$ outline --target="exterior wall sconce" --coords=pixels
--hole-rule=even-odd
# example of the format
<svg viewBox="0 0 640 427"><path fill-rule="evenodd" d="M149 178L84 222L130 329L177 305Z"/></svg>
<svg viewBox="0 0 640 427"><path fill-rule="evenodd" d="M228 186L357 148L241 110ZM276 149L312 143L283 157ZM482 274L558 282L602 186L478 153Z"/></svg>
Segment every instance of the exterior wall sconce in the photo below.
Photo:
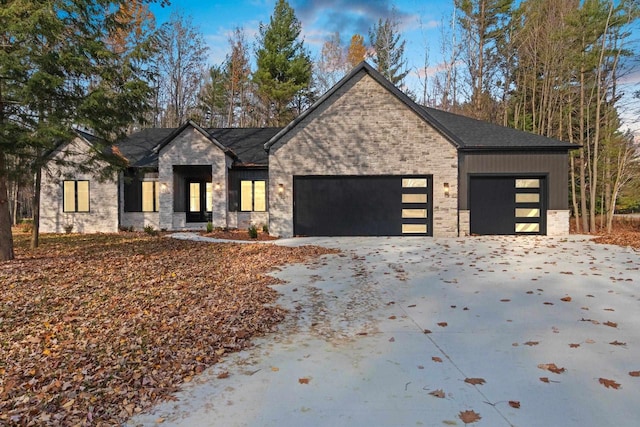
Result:
<svg viewBox="0 0 640 427"><path fill-rule="evenodd" d="M283 194L284 192L284 184L278 184L278 192L279 194Z"/></svg>
<svg viewBox="0 0 640 427"><path fill-rule="evenodd" d="M446 197L450 197L450 194L449 183L444 183L444 196Z"/></svg>
<svg viewBox="0 0 640 427"><path fill-rule="evenodd" d="M163 181L160 185L160 189L161 193L167 193L168 191L168 187L166 183L164 182Z"/></svg>
<svg viewBox="0 0 640 427"><path fill-rule="evenodd" d="M220 189L221 191L221 185L218 181L215 185L215 190L219 191Z"/></svg>

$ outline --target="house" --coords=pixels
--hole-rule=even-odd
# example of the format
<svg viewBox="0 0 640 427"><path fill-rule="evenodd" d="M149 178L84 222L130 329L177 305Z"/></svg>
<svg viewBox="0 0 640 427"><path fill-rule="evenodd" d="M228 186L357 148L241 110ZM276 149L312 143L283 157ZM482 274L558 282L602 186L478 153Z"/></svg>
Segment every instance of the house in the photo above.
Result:
<svg viewBox="0 0 640 427"><path fill-rule="evenodd" d="M146 225L168 230L203 229L207 221L218 227L244 228L250 224L267 225L271 234L284 237L296 235L416 235L446 237L474 234L527 234L560 235L569 233L568 186L568 153L575 145L418 105L364 61L289 125L283 128L236 129L203 129L191 121L176 129L147 129L132 135L117 145L119 152L128 162L128 167L107 190L93 183L80 185L76 191L86 191L91 202L86 210L69 212L65 190L71 194L71 182L91 181L86 175L63 179L61 172L47 178L41 204L41 231L61 232L60 224L77 220L77 231L115 231L119 226L140 229ZM95 190L102 192L94 201Z"/></svg>

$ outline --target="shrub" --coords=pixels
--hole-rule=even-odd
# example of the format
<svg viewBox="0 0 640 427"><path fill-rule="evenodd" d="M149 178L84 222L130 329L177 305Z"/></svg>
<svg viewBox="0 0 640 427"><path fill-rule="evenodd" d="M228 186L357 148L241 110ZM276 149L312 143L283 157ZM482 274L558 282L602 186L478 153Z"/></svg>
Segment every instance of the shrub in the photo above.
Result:
<svg viewBox="0 0 640 427"><path fill-rule="evenodd" d="M252 224L248 229L248 233L250 238L255 239L258 237L258 230L256 226Z"/></svg>
<svg viewBox="0 0 640 427"><path fill-rule="evenodd" d="M158 235L158 232L154 228L152 225L146 225L144 228L144 232L149 235L154 236Z"/></svg>
<svg viewBox="0 0 640 427"><path fill-rule="evenodd" d="M206 232L208 233L212 233L214 228L212 222L207 222L206 227Z"/></svg>
<svg viewBox="0 0 640 427"><path fill-rule="evenodd" d="M119 229L122 232L132 232L134 231L134 227L132 226L120 226Z"/></svg>
<svg viewBox="0 0 640 427"><path fill-rule="evenodd" d="M22 219L20 223L20 227L23 233L31 233L33 229L33 220L31 219Z"/></svg>
<svg viewBox="0 0 640 427"><path fill-rule="evenodd" d="M64 227L65 232L66 234L70 234L72 231L74 226L72 225L74 224L66 224Z"/></svg>
<svg viewBox="0 0 640 427"><path fill-rule="evenodd" d="M266 224L265 223L262 227L262 230L264 233L268 233L268 225Z"/></svg>

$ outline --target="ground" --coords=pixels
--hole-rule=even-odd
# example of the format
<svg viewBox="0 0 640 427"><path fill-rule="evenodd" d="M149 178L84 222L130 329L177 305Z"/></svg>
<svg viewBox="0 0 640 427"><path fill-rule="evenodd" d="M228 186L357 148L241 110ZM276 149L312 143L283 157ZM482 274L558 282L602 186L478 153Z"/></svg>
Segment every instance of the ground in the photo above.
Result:
<svg viewBox="0 0 640 427"><path fill-rule="evenodd" d="M27 234L16 234L16 260L0 264L0 412L0 424L73 425L115 425L159 400L169 397L179 386L218 361L222 355L248 347L251 339L271 331L285 317L285 311L274 304L278 293L268 286L279 281L264 274L279 265L306 261L328 251L320 248L292 248L258 245L226 245L178 241L170 238L149 236L143 233L123 233L114 235L43 235L40 249L32 253L26 250Z"/></svg>
<svg viewBox="0 0 640 427"><path fill-rule="evenodd" d="M290 371L280 377L285 389L293 383L316 391L317 379L330 375L340 379L338 390L365 397L364 390L377 387L384 389L408 369L404 360L411 345L419 345L424 359L415 366L419 374L435 374L428 364L439 358L446 366L440 385L432 378L420 389L439 401L439 389L444 393L447 410L437 405L431 409L449 417L440 421L470 420L477 411L490 426L492 418L476 401L470 386L482 394L487 387L465 383L464 378L483 378L492 387L502 379L473 371L484 365L473 359L480 351L507 357L493 362L508 366L511 351L531 350L536 357L525 367L537 373L537 364L548 367L538 376L570 385L539 391L570 407L575 404L570 394L578 385L599 396L603 390L623 393L610 408L624 405L637 386L632 375L640 366L618 362L622 354L640 361L636 347L640 326L630 321L635 313L638 257L634 250L595 245L579 238L576 250L563 248L566 240L496 238L497 246L486 246L487 255L480 255L476 246L486 238L428 240L428 248L416 247L411 239L373 241L376 247L354 244L340 255L320 256L330 251L309 246L298 249L277 246L193 243L135 233L113 235L43 236L42 247L34 253L26 251L27 235L16 235L18 260L0 264L0 291L3 297L0 315L0 424L116 424L166 398L197 406L198 392L191 401L172 393L193 383L213 382L215 388L204 405L210 408L229 396L230 407L243 411L242 399L255 397L233 394L224 380L241 381L236 387L266 393L263 374ZM515 316L529 310L531 302L520 298L536 298L535 307L527 316L538 331L522 331L523 336L508 342L509 351L472 340L468 343L440 341L433 337L463 337L462 332L479 327L477 335L497 344L513 335L488 336L475 320L466 327L451 321L468 314L487 316L477 311L516 306L511 315L496 314L497 322L513 323ZM522 401L529 414L543 398L528 399L531 381L543 383L528 370L524 388L507 379L499 395L507 400L489 399L491 407ZM367 351L396 343L374 377L367 375L367 354L353 361L358 346ZM178 423L181 408L174 410L159 409L132 422L152 425L159 421ZM596 361L607 369L587 371L586 366L572 367L576 355L606 355ZM211 412L233 425L267 425L245 413L245 423L234 422L237 413L216 411ZM317 400L317 396L303 389L296 412L318 414L306 399ZM434 294L411 294L418 290L404 285L418 282L439 284ZM552 325L536 324L533 320L554 321L550 314L569 306L569 316ZM638 247L637 234L626 232L609 238ZM493 301L465 299L489 288L494 289ZM276 273L277 278L263 274L277 265L306 261ZM576 325L596 328L592 334L565 335ZM321 345L323 355L338 355L339 359L308 354L311 345ZM521 286L502 289L514 273L522 278ZM227 355L257 343L256 353L239 353L240 359ZM263 359L265 348L276 356L288 351L288 358ZM405 390L423 398L413 379ZM512 261L500 260L526 242ZM626 261L610 266L611 258L622 254ZM536 254L524 268L520 256ZM372 399L393 402L395 398L382 394ZM633 404L627 411L633 420L639 417ZM451 377L456 381L453 392L445 385ZM555 375L551 363L568 371ZM349 390L351 380L359 384L360 391ZM513 416L495 409L501 420ZM584 421L584 416L571 411L573 419ZM557 247L567 254L556 260ZM414 269L426 266L430 276ZM587 357L579 363L593 363L594 357ZM326 411L341 413L327 403ZM326 372L322 361L334 364ZM274 331L278 331L261 340L255 338ZM275 412L283 402L272 402ZM425 251L431 258L416 257ZM399 370L384 369L388 363ZM288 280L286 285L270 286Z"/></svg>

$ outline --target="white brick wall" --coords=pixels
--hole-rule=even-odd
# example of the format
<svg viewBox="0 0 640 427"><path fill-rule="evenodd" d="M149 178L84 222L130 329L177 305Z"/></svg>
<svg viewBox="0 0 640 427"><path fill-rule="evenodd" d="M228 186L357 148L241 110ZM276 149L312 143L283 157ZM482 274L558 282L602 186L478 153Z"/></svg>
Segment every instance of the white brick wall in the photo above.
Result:
<svg viewBox="0 0 640 427"><path fill-rule="evenodd" d="M227 176L227 170L231 160L223 151L193 127L187 127L182 134L178 135L175 139L162 149L159 158L159 180L161 184L159 225L161 229L173 230L187 228L185 213L173 213L174 204L173 185L174 179L173 166L193 166L202 165L211 167L212 182L219 182L223 184L223 191L214 191L212 215L212 222L215 227L226 227L228 205L226 188Z"/></svg>
<svg viewBox="0 0 640 427"><path fill-rule="evenodd" d="M53 154L52 159L63 158L69 165L58 165L52 160L43 168L40 207L40 231L44 233L64 233L66 224L73 225L72 232L88 233L101 232L118 232L118 186L115 179L100 183L91 173L79 173L73 163L80 164L87 163L90 147L87 142L78 137ZM72 180L89 180L90 212L67 213L63 211L63 183L65 179Z"/></svg>
<svg viewBox="0 0 640 427"><path fill-rule="evenodd" d="M547 236L565 236L569 234L570 220L570 210L547 210Z"/></svg>
<svg viewBox="0 0 640 427"><path fill-rule="evenodd" d="M458 156L454 146L366 73L362 71L309 115L270 149L269 162L269 190L270 234L286 237L293 234L293 175L433 175L433 236L458 236L457 193L457 178ZM444 183L449 183L450 197L444 196ZM284 193L278 193L278 184L284 184Z"/></svg>

